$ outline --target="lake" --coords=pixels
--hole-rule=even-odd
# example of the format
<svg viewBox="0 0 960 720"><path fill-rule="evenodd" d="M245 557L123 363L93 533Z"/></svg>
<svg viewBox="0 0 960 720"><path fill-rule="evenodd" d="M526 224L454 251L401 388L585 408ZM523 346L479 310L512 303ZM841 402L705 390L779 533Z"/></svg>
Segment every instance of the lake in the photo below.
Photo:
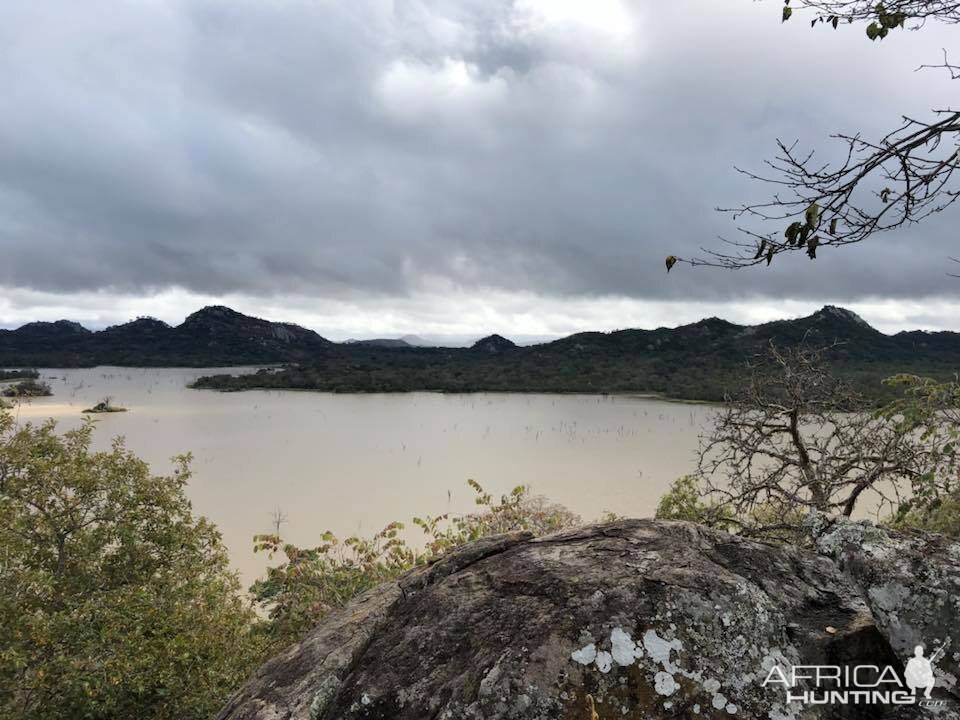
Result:
<svg viewBox="0 0 960 720"><path fill-rule="evenodd" d="M81 423L81 411L108 396L130 412L98 416L97 447L106 447L114 435L126 436L128 447L149 462L157 475L169 473L171 456L188 450L194 454L194 475L187 489L196 510L212 519L221 529L233 562L247 585L263 571L267 558L252 553L252 535L270 531L276 509L286 517L281 534L295 544L314 545L328 528L340 537L356 532L371 534L395 519L409 523L411 516L471 510L474 496L466 482L470 477L497 496L522 483L590 520L608 511L627 516L650 516L670 482L693 469L699 431L711 412L710 407L623 396L494 394L339 394L269 391L236 393L190 390L185 386L199 375L244 369L156 369L99 367L92 369L42 369L41 378L52 386L54 397L36 399L18 409L21 421L57 417L63 430Z"/></svg>

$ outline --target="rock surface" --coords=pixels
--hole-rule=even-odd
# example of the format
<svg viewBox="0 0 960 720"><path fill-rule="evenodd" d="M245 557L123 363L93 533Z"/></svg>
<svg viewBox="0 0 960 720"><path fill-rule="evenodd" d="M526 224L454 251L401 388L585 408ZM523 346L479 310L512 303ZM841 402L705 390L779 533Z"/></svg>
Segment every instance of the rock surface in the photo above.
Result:
<svg viewBox="0 0 960 720"><path fill-rule="evenodd" d="M935 689L944 708L787 705L783 685L762 685L773 666L886 664L901 668L914 643L953 642L949 635L957 625L960 549L940 538L888 534L864 525L848 524L821 531L818 541L821 553L758 543L686 523L628 519L537 539L521 534L484 539L373 591L326 618L306 639L267 663L219 714L220 720L466 720L481 719L606 720L616 718L767 718L774 720L839 717L869 718L956 717L960 701L947 689ZM952 652L942 666L952 675L958 656Z"/></svg>
<svg viewBox="0 0 960 720"><path fill-rule="evenodd" d="M910 657L918 645L924 646L929 654L943 648L937 664L939 685L960 699L957 677L960 673L960 545L941 536L918 532L899 532L894 534L866 523L842 523L829 528L817 536L817 547L820 552L834 559L842 570L857 586L868 605L881 632L897 656Z"/></svg>

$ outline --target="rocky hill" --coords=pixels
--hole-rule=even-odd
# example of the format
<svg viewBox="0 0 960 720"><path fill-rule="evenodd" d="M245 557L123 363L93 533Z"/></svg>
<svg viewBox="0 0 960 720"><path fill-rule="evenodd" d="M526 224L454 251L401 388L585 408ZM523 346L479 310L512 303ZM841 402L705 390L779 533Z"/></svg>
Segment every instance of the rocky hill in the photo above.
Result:
<svg viewBox="0 0 960 720"><path fill-rule="evenodd" d="M740 383L748 359L766 350L772 342L784 347L804 342L817 347L832 346L827 355L835 370L867 395L880 401L892 397L892 391L881 383L884 377L905 372L950 379L960 368L960 333L909 332L889 336L874 329L849 310L828 306L807 317L746 327L714 318L675 328L579 333L553 342L521 347L498 335L487 336L470 348L384 348L336 345L330 352L276 373L264 373L232 378L227 375L200 379L198 386L218 389L289 388L362 392L390 392L416 390L451 392L491 391L617 393L653 393L681 399L718 400Z"/></svg>
<svg viewBox="0 0 960 720"><path fill-rule="evenodd" d="M267 662L221 712L218 720L554 720L660 720L685 718L766 720L960 718L956 632L960 625L960 545L935 535L890 533L867 524L843 522L820 530L815 550L762 544L689 524L642 520L624 520L537 539L521 534L484 539L370 592L342 610L331 613L305 639ZM945 644L935 668L934 709L877 700L826 704L788 703L784 683L764 684L775 667L787 678L794 665L890 667L889 689L898 689L906 662L921 645L929 655ZM863 691L877 677L864 675L863 686L801 683L792 692Z"/></svg>
<svg viewBox="0 0 960 720"><path fill-rule="evenodd" d="M828 306L807 317L744 327L715 317L679 327L578 333L556 341L523 347L500 335L489 335L467 348L419 347L391 339L334 344L309 329L247 316L216 305L194 313L176 328L146 317L93 333L72 322L32 323L15 330L0 331L0 367L37 366L51 367L106 364L140 366L186 365L212 367L239 364L288 364L283 371L233 377L223 374L201 379L197 386L216 389L287 388L358 392L438 391L447 392L499 391L512 392L654 393L682 399L718 400L740 380L747 359L765 350L772 341L784 347L803 342L818 346L833 346L828 356L835 369L867 394L881 399L890 395L881 383L882 378L902 371L949 379L960 369L960 333L903 332L893 335L882 334L849 310Z"/></svg>
<svg viewBox="0 0 960 720"><path fill-rule="evenodd" d="M0 330L0 365L25 365L55 367L102 364L140 366L207 366L283 362L307 359L332 344L314 332L293 324L272 322L244 315L222 306L209 306L191 314L180 326L172 327L154 318L141 318L97 332L92 332L73 322L31 323L15 330Z"/></svg>

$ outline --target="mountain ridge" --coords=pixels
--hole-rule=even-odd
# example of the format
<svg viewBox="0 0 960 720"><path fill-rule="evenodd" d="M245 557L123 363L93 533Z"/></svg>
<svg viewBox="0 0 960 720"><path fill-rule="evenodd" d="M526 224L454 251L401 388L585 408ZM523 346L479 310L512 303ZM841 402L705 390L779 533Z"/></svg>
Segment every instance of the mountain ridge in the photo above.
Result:
<svg viewBox="0 0 960 720"><path fill-rule="evenodd" d="M882 378L902 371L947 378L960 370L960 333L913 331L883 334L850 310L828 305L805 317L744 326L715 317L672 328L589 331L523 347L500 335L488 335L468 347L417 347L403 341L382 340L335 343L304 327L244 315L224 306L209 306L192 313L178 327L145 317L94 332L68 321L29 323L17 329L0 331L0 367L56 367L106 365L218 367L240 365L286 365L282 371L239 376L220 375L203 378L196 385L214 389L291 388L346 392L393 392L419 390L454 392L486 391L624 393L655 393L683 399L720 400L743 369L746 358L764 351L771 342L784 346L802 343L830 348L830 362L870 394L883 395Z"/></svg>

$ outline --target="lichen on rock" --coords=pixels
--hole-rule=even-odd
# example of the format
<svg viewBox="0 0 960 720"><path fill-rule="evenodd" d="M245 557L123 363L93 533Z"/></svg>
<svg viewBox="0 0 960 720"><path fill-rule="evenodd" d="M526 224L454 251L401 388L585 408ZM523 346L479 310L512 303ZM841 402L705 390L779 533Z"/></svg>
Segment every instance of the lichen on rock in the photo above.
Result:
<svg viewBox="0 0 960 720"><path fill-rule="evenodd" d="M958 619L956 561L945 541L891 533L863 525L832 525L817 536L821 552L759 543L690 524L645 520L623 520L536 539L521 535L485 539L370 593L348 607L327 617L302 643L267 664L221 713L220 720L587 720L682 718L767 718L771 720L841 717L835 710L785 703L783 691L763 685L770 670L799 664L856 663L902 663L902 644L921 636L928 642L946 638ZM919 569L923 542L937 542L938 559Z"/></svg>

